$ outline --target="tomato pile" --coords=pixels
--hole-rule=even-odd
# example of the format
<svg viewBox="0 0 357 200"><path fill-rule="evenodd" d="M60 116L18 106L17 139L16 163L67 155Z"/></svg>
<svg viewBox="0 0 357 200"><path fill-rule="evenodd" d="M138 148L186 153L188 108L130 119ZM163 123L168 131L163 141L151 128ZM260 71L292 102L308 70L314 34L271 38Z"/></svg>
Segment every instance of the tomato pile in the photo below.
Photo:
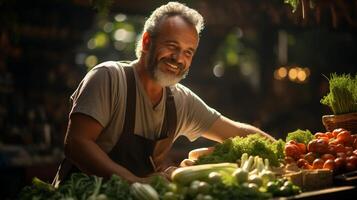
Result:
<svg viewBox="0 0 357 200"><path fill-rule="evenodd" d="M284 149L285 153L285 162L288 163L296 162L297 166L304 169L329 169L335 172L341 172L357 170L357 134L352 136L351 132L341 128L329 132L321 133L323 132L318 132L314 134L314 139L311 140L307 145L303 143L299 143L293 140L287 142Z"/></svg>

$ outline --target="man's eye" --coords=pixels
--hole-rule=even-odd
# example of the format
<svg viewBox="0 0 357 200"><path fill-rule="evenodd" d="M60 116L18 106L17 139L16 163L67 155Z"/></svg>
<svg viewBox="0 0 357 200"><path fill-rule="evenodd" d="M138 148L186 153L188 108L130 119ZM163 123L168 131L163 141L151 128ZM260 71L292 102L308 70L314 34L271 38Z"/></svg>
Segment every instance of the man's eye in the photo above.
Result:
<svg viewBox="0 0 357 200"><path fill-rule="evenodd" d="M168 48L172 50L176 49L176 46L171 44L170 45L169 43Z"/></svg>
<svg viewBox="0 0 357 200"><path fill-rule="evenodd" d="M185 52L186 56L190 57L193 56L193 52L189 51L187 51Z"/></svg>

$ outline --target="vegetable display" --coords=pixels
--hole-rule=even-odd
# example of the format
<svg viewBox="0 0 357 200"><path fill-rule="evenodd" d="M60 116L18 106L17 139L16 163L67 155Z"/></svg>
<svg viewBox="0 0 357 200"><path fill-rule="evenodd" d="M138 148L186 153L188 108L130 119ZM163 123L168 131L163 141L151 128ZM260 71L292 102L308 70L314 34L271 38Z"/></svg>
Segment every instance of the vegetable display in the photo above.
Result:
<svg viewBox="0 0 357 200"><path fill-rule="evenodd" d="M112 200L116 199L135 200L184 200L191 199L195 200L244 199L268 199L274 197L297 195L306 189L304 184L315 181L305 181L302 185L296 182L299 174L305 174L303 180L313 176L318 178L309 180L321 180L321 177L327 177L326 182L330 179L322 173L308 173L321 170L331 173L357 170L357 135L353 135L347 130L340 128L330 132L318 132L314 134L307 130L297 130L287 134L286 141L280 140L273 142L258 134L250 135L246 137L237 137L229 139L215 146L211 154L200 154L194 165L178 168L171 175L171 182L160 176L154 176L150 184L136 183L130 184L118 176L114 175L108 180L95 176L91 176L81 173L76 173L58 188L54 188L49 184L42 181L37 178L33 178L33 185L24 187L18 199L29 200L53 199L58 200ZM289 164L294 164L300 173L288 175L287 171L281 172Z"/></svg>
<svg viewBox="0 0 357 200"><path fill-rule="evenodd" d="M197 165L188 167L179 168L174 171L172 175L172 182L168 182L165 178L159 176L153 177L151 184L135 183L130 185L118 176L113 176L108 180L95 176L88 176L81 173L73 174L70 179L57 189L53 188L50 184L43 182L35 177L34 181L34 185L25 187L20 195L20 199L35 199L40 200L45 199L78 200L86 199L91 200L125 199L132 200L178 200L193 199L197 200L230 199L267 199L276 196L289 196L297 194L301 192L300 188L287 180L276 177L271 168L269 160L243 153L237 163L225 163ZM273 190L272 185L277 186Z"/></svg>

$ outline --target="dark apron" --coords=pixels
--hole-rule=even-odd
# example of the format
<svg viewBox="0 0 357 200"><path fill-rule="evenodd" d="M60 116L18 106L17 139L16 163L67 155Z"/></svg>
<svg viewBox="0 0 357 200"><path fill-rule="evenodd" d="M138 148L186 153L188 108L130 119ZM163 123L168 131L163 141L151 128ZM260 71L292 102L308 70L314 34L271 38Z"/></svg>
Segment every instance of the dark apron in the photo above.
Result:
<svg viewBox="0 0 357 200"><path fill-rule="evenodd" d="M165 112L163 124L161 130L160 138L153 140L147 139L141 136L134 134L136 106L136 85L133 67L124 67L127 83L127 102L124 125L122 134L113 148L107 155L114 161L127 169L137 176L142 177L147 176L155 172L164 170L167 166L165 163L165 158L171 147L174 139L177 120L175 102L171 91L167 86L165 89L166 93ZM68 179L72 173L79 172L81 171L66 158L62 162L52 183L56 187L62 182Z"/></svg>

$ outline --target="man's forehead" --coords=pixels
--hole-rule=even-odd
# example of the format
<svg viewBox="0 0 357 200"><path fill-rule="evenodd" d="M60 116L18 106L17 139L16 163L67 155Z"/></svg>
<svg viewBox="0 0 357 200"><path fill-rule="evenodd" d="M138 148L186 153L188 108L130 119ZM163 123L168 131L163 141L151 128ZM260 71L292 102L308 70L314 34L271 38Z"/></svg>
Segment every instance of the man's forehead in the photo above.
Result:
<svg viewBox="0 0 357 200"><path fill-rule="evenodd" d="M185 28L186 29L190 29L197 34L198 34L196 29L194 25L187 20L181 16L177 15L172 15L174 16L167 16L162 19L159 25L159 32L163 29L169 28L177 30L177 29L181 29Z"/></svg>

